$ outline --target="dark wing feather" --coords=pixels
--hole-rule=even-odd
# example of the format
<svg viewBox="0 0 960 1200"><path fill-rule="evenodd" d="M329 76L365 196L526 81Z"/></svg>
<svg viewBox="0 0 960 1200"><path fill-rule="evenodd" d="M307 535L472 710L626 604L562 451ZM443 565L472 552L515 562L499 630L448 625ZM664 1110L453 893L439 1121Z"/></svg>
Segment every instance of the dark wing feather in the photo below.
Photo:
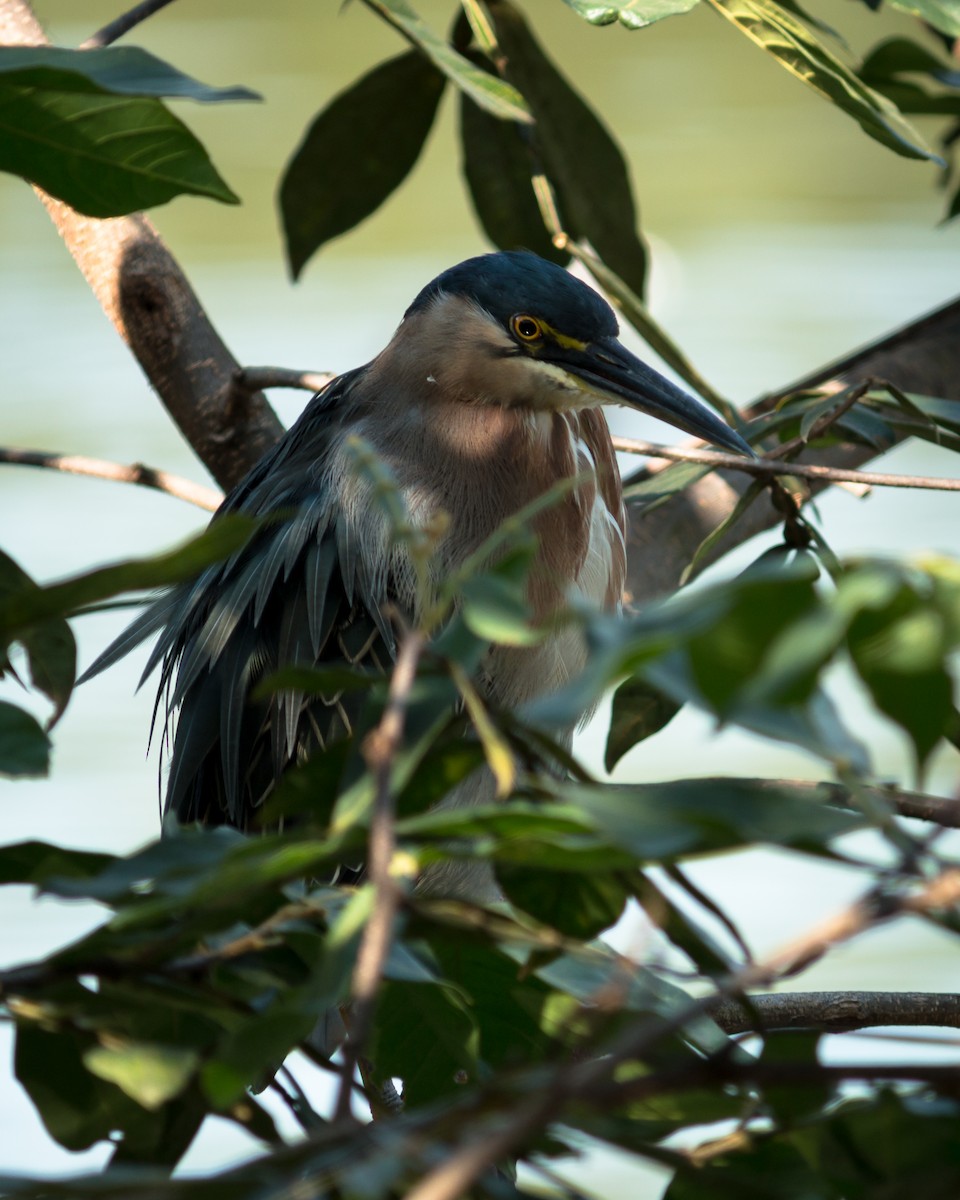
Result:
<svg viewBox="0 0 960 1200"><path fill-rule="evenodd" d="M227 823L246 829L286 768L320 747L352 731L363 696L314 696L293 689L255 700L251 694L260 680L283 666L350 661L387 669L394 652L393 633L381 610L388 597L371 597L360 548L338 519L338 498L325 487L323 465L343 428L344 409L360 369L336 380L312 400L297 423L230 494L217 513L238 512L272 518L245 547L224 562L208 568L196 580L165 592L97 661L86 675L96 674L153 633L161 632L147 667L161 666L160 693L168 724L176 714L166 806L182 822Z"/></svg>

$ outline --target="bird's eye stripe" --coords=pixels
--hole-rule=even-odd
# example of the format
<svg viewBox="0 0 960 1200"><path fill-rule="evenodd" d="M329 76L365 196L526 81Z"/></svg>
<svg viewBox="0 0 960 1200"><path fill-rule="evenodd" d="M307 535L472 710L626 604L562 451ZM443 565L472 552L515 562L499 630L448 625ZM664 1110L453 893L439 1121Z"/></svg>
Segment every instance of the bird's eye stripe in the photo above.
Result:
<svg viewBox="0 0 960 1200"><path fill-rule="evenodd" d="M543 335L543 329L541 323L536 319L526 314L517 314L511 320L511 328L514 333L521 341L530 342L537 340Z"/></svg>

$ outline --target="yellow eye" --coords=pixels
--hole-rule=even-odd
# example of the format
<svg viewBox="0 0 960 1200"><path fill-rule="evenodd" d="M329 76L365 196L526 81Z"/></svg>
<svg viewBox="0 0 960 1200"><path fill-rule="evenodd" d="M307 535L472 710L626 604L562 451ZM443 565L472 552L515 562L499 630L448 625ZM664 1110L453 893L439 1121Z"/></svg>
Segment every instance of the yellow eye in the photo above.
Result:
<svg viewBox="0 0 960 1200"><path fill-rule="evenodd" d="M510 323L512 332L522 342L531 343L541 338L543 334L543 327L538 320L526 314L519 314L512 317Z"/></svg>

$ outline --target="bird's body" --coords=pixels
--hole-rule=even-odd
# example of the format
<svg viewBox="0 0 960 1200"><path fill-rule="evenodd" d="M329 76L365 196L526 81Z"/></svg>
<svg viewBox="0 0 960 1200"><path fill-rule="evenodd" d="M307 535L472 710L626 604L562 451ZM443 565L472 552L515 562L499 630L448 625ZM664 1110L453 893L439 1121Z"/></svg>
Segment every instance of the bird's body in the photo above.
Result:
<svg viewBox="0 0 960 1200"><path fill-rule="evenodd" d="M180 820L247 827L288 766L351 731L348 698L283 691L271 698L252 694L259 680L281 666L350 662L388 672L395 652L395 615L416 624L423 587L405 541L397 539L369 474L357 470L356 439L370 447L391 473L414 526L441 530L428 571L437 587L509 517L565 479L577 482L532 522L539 546L526 586L534 619L544 625L572 590L598 608L618 606L625 575L624 516L619 476L601 402L628 401L724 445L746 448L718 419L621 348L612 311L598 296L560 269L527 254L497 254L469 261L441 275L417 297L389 346L372 363L337 378L312 401L284 437L228 496L220 510L273 518L239 554L161 597L94 667L99 670L153 632L160 634L145 674L159 665L168 714L178 713L165 806ZM494 646L483 665L480 685L488 700L507 709L556 688L584 665L585 648L576 629L560 624L535 647ZM490 778L480 771L461 784L444 803L474 803L493 797ZM477 892L477 879L435 877L434 889Z"/></svg>

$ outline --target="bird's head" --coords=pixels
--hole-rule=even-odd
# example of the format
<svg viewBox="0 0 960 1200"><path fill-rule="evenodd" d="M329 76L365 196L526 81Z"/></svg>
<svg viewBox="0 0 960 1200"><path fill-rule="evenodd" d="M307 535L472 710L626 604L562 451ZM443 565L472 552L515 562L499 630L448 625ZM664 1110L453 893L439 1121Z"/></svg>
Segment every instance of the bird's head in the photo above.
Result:
<svg viewBox="0 0 960 1200"><path fill-rule="evenodd" d="M753 454L747 443L708 408L641 361L620 343L615 313L598 294L558 266L528 252L500 252L473 258L445 271L422 290L408 310L392 347L420 388L426 385L446 399L559 412L599 404L619 404L636 408L704 440L739 453Z"/></svg>

